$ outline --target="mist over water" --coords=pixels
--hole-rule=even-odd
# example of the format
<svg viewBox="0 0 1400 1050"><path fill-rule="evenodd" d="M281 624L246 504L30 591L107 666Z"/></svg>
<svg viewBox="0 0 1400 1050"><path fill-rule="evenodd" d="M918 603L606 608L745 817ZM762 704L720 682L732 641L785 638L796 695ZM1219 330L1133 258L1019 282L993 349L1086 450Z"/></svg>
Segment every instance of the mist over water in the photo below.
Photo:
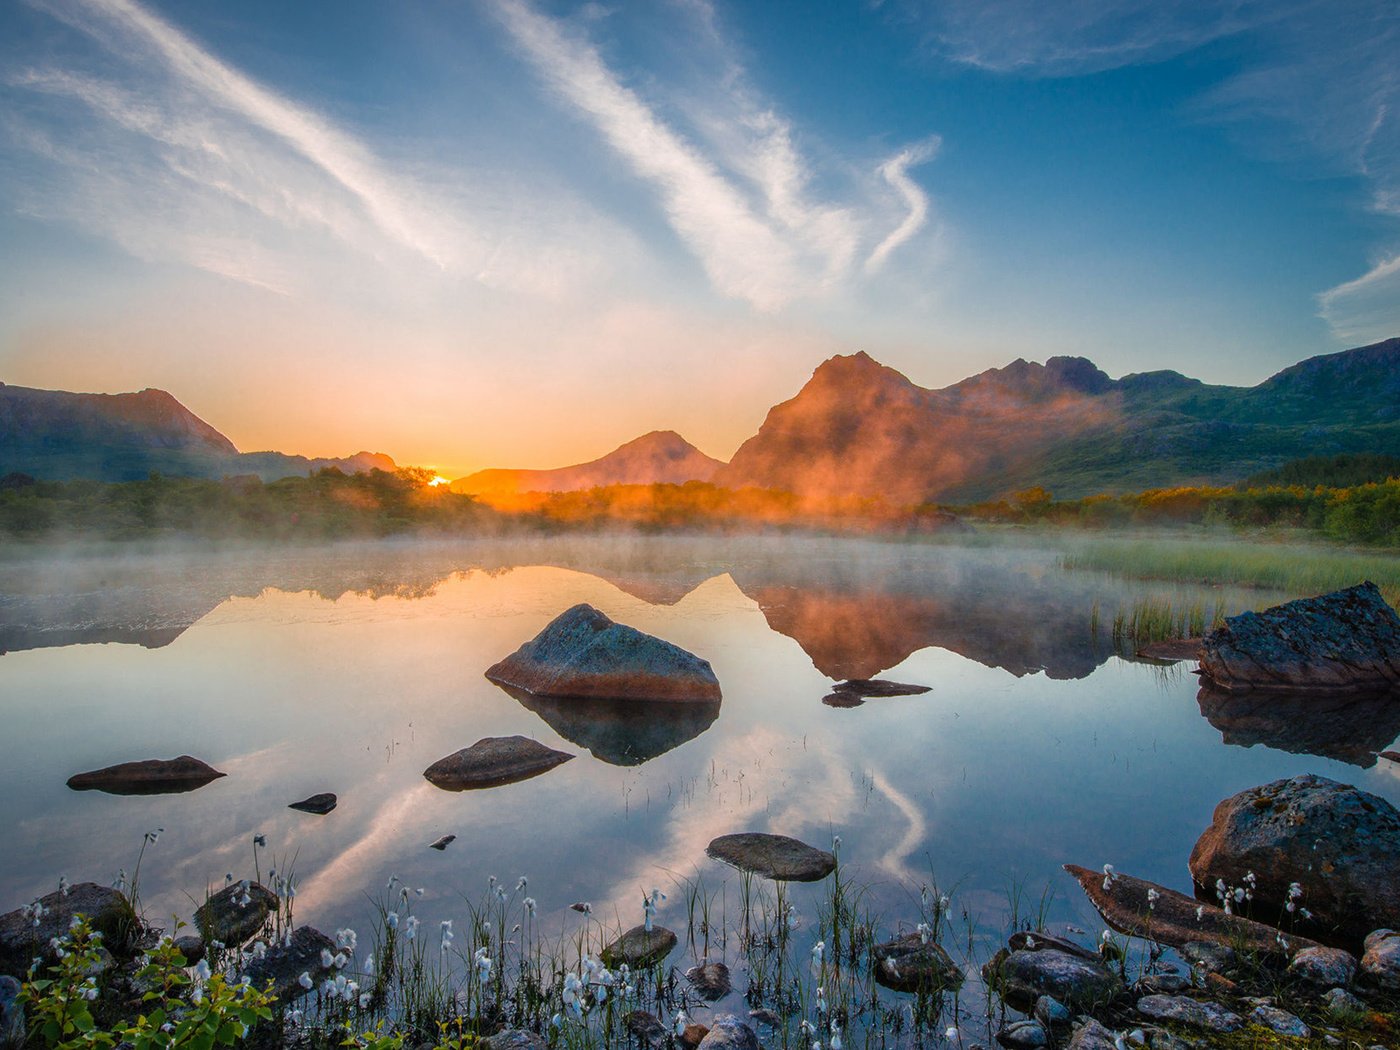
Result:
<svg viewBox="0 0 1400 1050"><path fill-rule="evenodd" d="M1146 585L1063 568L1050 548L822 539L693 539L674 537L184 551L175 555L98 552L27 556L0 564L0 798L0 907L17 907L68 879L108 882L133 865L145 830L167 829L142 866L142 895L150 920L166 925L232 874L252 876L252 835L266 834L272 865L300 876L297 919L325 929L366 923L370 902L394 873L426 892L416 907L426 922L456 916L493 874L509 882L526 873L546 924L567 928L574 900L632 926L645 889L699 874L737 903L734 873L703 855L711 837L741 830L779 831L825 847L837 833L852 878L868 880L889 928L914 919L919 884L936 877L990 940L1006 921L1008 888L1020 883L1034 899L1049 886L1051 928L1100 926L1061 863L1104 864L1190 892L1186 856L1220 798L1275 778L1313 771L1400 802L1400 783L1368 735L1395 733L1362 711L1343 741L1202 698L1189 670L1120 658L1090 620L1152 593L1251 607L1280 595ZM674 711L513 698L481 673L578 601L711 660L725 694L717 709ZM530 735L577 758L528 781L480 791L442 792L421 777L429 763L487 736ZM229 775L191 793L130 798L67 789L71 774L120 762L192 754ZM931 687L931 692L840 709L821 703L836 678L878 676ZM339 808L323 818L286 809L287 804L324 790L339 795ZM657 921L682 929L676 893ZM810 914L810 888L792 887L795 905ZM426 847L444 833L458 837L443 853Z"/></svg>

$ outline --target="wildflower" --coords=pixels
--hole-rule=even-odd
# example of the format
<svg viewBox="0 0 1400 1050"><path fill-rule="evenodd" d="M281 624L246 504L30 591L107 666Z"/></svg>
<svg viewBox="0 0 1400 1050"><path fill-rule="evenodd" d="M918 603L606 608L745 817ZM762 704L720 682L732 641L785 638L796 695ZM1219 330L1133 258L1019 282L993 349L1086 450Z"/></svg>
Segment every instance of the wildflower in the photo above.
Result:
<svg viewBox="0 0 1400 1050"><path fill-rule="evenodd" d="M359 996L359 1005L361 1009L365 1009L369 1006L371 999L371 993L365 992Z"/></svg>
<svg viewBox="0 0 1400 1050"><path fill-rule="evenodd" d="M253 843L255 847L266 847L267 843L264 834L255 834L253 838Z"/></svg>
<svg viewBox="0 0 1400 1050"><path fill-rule="evenodd" d="M816 990L816 1001L815 1008L819 1014L825 1014L827 1008L827 1004L825 998L823 986L818 986Z"/></svg>
<svg viewBox="0 0 1400 1050"><path fill-rule="evenodd" d="M516 888L517 892L525 892L528 882L526 875L521 875L518 880Z"/></svg>
<svg viewBox="0 0 1400 1050"><path fill-rule="evenodd" d="M386 916L386 923L390 929L397 929L399 925L399 917L397 912L389 912Z"/></svg>
<svg viewBox="0 0 1400 1050"><path fill-rule="evenodd" d="M831 1050L842 1050L842 1041L840 1033L840 1029L837 1021L834 1018L830 1023L830 1039L828 1044Z"/></svg>
<svg viewBox="0 0 1400 1050"><path fill-rule="evenodd" d="M58 881L58 888L61 896L66 898L69 894L70 890L70 885L66 876L61 875Z"/></svg>
<svg viewBox="0 0 1400 1050"><path fill-rule="evenodd" d="M916 930L920 937L921 943L927 945L931 931L929 923L918 923Z"/></svg>
<svg viewBox="0 0 1400 1050"><path fill-rule="evenodd" d="M811 964L814 972L820 971L822 966L825 946L824 941L818 941L811 950Z"/></svg>
<svg viewBox="0 0 1400 1050"><path fill-rule="evenodd" d="M947 1041L952 1042L958 1041L959 1037L959 1032L957 1026L949 1026L945 1031L944 1036Z"/></svg>
<svg viewBox="0 0 1400 1050"><path fill-rule="evenodd" d="M1102 887L1105 892L1110 891L1113 883L1117 877L1113 864L1104 864L1102 869L1104 874L1104 878Z"/></svg>
<svg viewBox="0 0 1400 1050"><path fill-rule="evenodd" d="M303 989L311 990L314 984L312 979L307 971L303 971L298 980L298 982Z"/></svg>
<svg viewBox="0 0 1400 1050"><path fill-rule="evenodd" d="M421 898L425 893L425 887L419 887L414 890L415 895Z"/></svg>
<svg viewBox="0 0 1400 1050"><path fill-rule="evenodd" d="M347 965L349 960L347 956L343 953L337 953L334 957L333 962L336 969L342 969Z"/></svg>
<svg viewBox="0 0 1400 1050"><path fill-rule="evenodd" d="M557 1011L551 1018L550 1023L551 1027L557 1029L561 1027L563 1022L562 1015Z"/></svg>
<svg viewBox="0 0 1400 1050"><path fill-rule="evenodd" d="M678 1010L675 1019L674 1026L674 1030L677 1037L683 1036L688 1020L684 1010Z"/></svg>
<svg viewBox="0 0 1400 1050"><path fill-rule="evenodd" d="M1155 905L1161 896L1160 892L1153 888L1149 888L1147 892L1147 901L1150 910L1155 909Z"/></svg>
<svg viewBox="0 0 1400 1050"><path fill-rule="evenodd" d="M197 981L207 981L211 975L211 970L207 961L202 958L194 968L194 976Z"/></svg>
<svg viewBox="0 0 1400 1050"><path fill-rule="evenodd" d="M320 955L321 967L324 969L329 969L333 967L334 963L334 957L330 950L322 948Z"/></svg>
<svg viewBox="0 0 1400 1050"><path fill-rule="evenodd" d="M1027 934L1025 941L1025 948L1028 950L1034 951L1036 947L1036 943L1033 937Z"/></svg>
<svg viewBox="0 0 1400 1050"><path fill-rule="evenodd" d="M417 930L420 923L416 916L409 916L405 924L405 935L408 940L415 939Z"/></svg>
<svg viewBox="0 0 1400 1050"><path fill-rule="evenodd" d="M832 852L835 854L839 854L842 842L841 835L834 835L832 842L833 847Z"/></svg>
<svg viewBox="0 0 1400 1050"><path fill-rule="evenodd" d="M1205 909L1204 905L1196 907L1196 918L1199 924L1203 919Z"/></svg>
<svg viewBox="0 0 1400 1050"><path fill-rule="evenodd" d="M225 876L225 880L226 886L232 884L234 877L232 872L227 872Z"/></svg>
<svg viewBox="0 0 1400 1050"><path fill-rule="evenodd" d="M356 931L350 928L336 931L336 942L338 947L343 948L352 953L354 952L357 946L357 936Z"/></svg>
<svg viewBox="0 0 1400 1050"><path fill-rule="evenodd" d="M950 897L946 894L940 896L938 903L940 911L946 912L950 906Z"/></svg>
<svg viewBox="0 0 1400 1050"><path fill-rule="evenodd" d="M536 900L532 897L526 897L524 900L524 906L528 914L532 916L534 915L536 908Z"/></svg>
<svg viewBox="0 0 1400 1050"><path fill-rule="evenodd" d="M1300 911L1301 917L1305 920L1311 920L1313 916L1309 909L1303 907Z"/></svg>
<svg viewBox="0 0 1400 1050"><path fill-rule="evenodd" d="M202 1003L204 995L204 990L202 986L196 985L192 990L190 996L191 1002L197 1005Z"/></svg>
<svg viewBox="0 0 1400 1050"><path fill-rule="evenodd" d="M146 832L144 836L145 842L152 845L156 843L164 830L162 827L155 830Z"/></svg>
<svg viewBox="0 0 1400 1050"><path fill-rule="evenodd" d="M400 882L399 876L396 874L392 874L386 885L386 891L392 891L396 885Z"/></svg>
<svg viewBox="0 0 1400 1050"><path fill-rule="evenodd" d="M294 1009L287 1015L293 1025L300 1025L304 1015L302 1010L298 1009Z"/></svg>
<svg viewBox="0 0 1400 1050"><path fill-rule="evenodd" d="M581 913L586 916L591 915L592 907L590 902L576 902L570 905L571 909Z"/></svg>

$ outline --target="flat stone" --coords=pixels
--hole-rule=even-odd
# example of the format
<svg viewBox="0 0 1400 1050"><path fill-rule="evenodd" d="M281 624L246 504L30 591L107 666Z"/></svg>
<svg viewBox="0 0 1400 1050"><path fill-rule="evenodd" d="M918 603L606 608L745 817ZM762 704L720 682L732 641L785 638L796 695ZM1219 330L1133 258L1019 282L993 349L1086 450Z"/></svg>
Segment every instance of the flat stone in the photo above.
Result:
<svg viewBox="0 0 1400 1050"><path fill-rule="evenodd" d="M624 1017L624 1025L629 1033L648 1045L660 1047L668 1037L668 1030L655 1015L643 1010L633 1010Z"/></svg>
<svg viewBox="0 0 1400 1050"><path fill-rule="evenodd" d="M721 1014L715 1020L708 1033L699 1044L700 1050L760 1050L760 1045L755 1030L732 1014Z"/></svg>
<svg viewBox="0 0 1400 1050"><path fill-rule="evenodd" d="M429 844L429 848L442 852L456 839L455 834L445 834Z"/></svg>
<svg viewBox="0 0 1400 1050"><path fill-rule="evenodd" d="M1067 1046L1067 1050L1120 1050L1115 1033L1093 1018L1089 1018L1074 1031Z"/></svg>
<svg viewBox="0 0 1400 1050"><path fill-rule="evenodd" d="M1020 949L1001 955L988 964L988 973L1002 997L1016 1009L1029 1011L1041 996L1048 995L1076 1011L1089 1011L1107 1005L1124 993L1122 981L1102 961L1091 959L1056 948L1032 949Z"/></svg>
<svg viewBox="0 0 1400 1050"><path fill-rule="evenodd" d="M1062 1003L1050 996L1043 995L1036 1001L1033 1011L1033 1016L1048 1031L1061 1031L1069 1028L1073 1019L1073 1013Z"/></svg>
<svg viewBox="0 0 1400 1050"><path fill-rule="evenodd" d="M1302 949L1293 957L1288 967L1288 973L1304 983L1320 989L1350 986L1356 974L1357 960L1347 952L1337 948L1315 947Z"/></svg>
<svg viewBox="0 0 1400 1050"><path fill-rule="evenodd" d="M1250 1021L1283 1035L1301 1038L1309 1038L1312 1030L1298 1017L1282 1009L1267 1005L1258 1005L1249 1016Z"/></svg>
<svg viewBox="0 0 1400 1050"><path fill-rule="evenodd" d="M293 932L290 943L280 941L272 944L262 958L251 960L243 971L255 987L262 988L271 982L273 994L282 1002L291 1002L310 992L300 984L300 976L304 973L309 975L315 988L320 982L320 978L331 970L322 965L322 950L336 954L337 947L330 937L309 926L301 926Z"/></svg>
<svg viewBox="0 0 1400 1050"><path fill-rule="evenodd" d="M836 856L786 836L750 832L721 836L711 841L706 851L709 856L763 877L779 881L815 882L828 876L836 867Z"/></svg>
<svg viewBox="0 0 1400 1050"><path fill-rule="evenodd" d="M483 738L469 747L438 760L424 771L424 777L440 789L456 791L480 789L504 785L532 778L570 760L573 756L550 748L534 740L521 736Z"/></svg>
<svg viewBox="0 0 1400 1050"><path fill-rule="evenodd" d="M614 621L585 603L564 612L513 654L489 668L485 674L491 681L539 696L623 698L682 701L715 701L721 698L720 687L709 662L673 644Z"/></svg>
<svg viewBox="0 0 1400 1050"><path fill-rule="evenodd" d="M1350 992L1343 988L1332 988L1322 996L1323 1003L1329 1015L1346 1020L1352 1019L1358 1015L1364 1014L1368 1008L1366 1003Z"/></svg>
<svg viewBox="0 0 1400 1050"><path fill-rule="evenodd" d="M918 695L930 692L932 687L902 683L879 679L849 679L837 683L832 688L832 692L862 698L885 698Z"/></svg>
<svg viewBox="0 0 1400 1050"><path fill-rule="evenodd" d="M1400 619L1384 600L1375 584L1369 582L1314 598L1300 599L1260 612L1245 612L1231 618L1205 636L1200 659L1202 673L1218 686L1228 690L1267 689L1293 689L1317 692L1392 689L1400 685Z"/></svg>
<svg viewBox="0 0 1400 1050"><path fill-rule="evenodd" d="M1353 947L1378 926L1400 926L1400 867L1393 860L1400 852L1400 814L1386 799L1316 775L1302 775L1243 791L1217 804L1211 823L1192 849L1189 865L1199 895L1214 897L1217 878L1232 886L1242 886L1247 872L1256 875L1253 906L1255 914L1284 915L1290 884L1298 882L1304 892L1295 921L1301 934L1342 947ZM1301 908L1308 909L1313 919L1303 919Z"/></svg>
<svg viewBox="0 0 1400 1050"><path fill-rule="evenodd" d="M227 775L186 754L173 759L165 760L153 759L124 763L74 775L67 782L68 787L75 790L96 790L119 795L141 795L189 792Z"/></svg>
<svg viewBox="0 0 1400 1050"><path fill-rule="evenodd" d="M1209 975L1218 975L1234 970L1239 962L1237 953L1229 945L1212 942L1198 941L1190 941L1180 947L1181 955L1197 969Z"/></svg>
<svg viewBox="0 0 1400 1050"><path fill-rule="evenodd" d="M686 973L687 979L698 995L705 1000L712 1002L721 998L729 993L731 989L730 969L721 962L705 962L689 969Z"/></svg>
<svg viewBox="0 0 1400 1050"><path fill-rule="evenodd" d="M827 706L839 709L848 709L863 706L866 701L858 696L850 693L838 693L834 692L826 695L822 698L822 703Z"/></svg>
<svg viewBox="0 0 1400 1050"><path fill-rule="evenodd" d="M42 910L37 926L26 909L18 909L0 916L0 973L24 979L34 958L49 955L49 941L66 934L75 915L81 914L87 917L93 929L102 934L104 944L116 951L123 951L136 928L134 915L126 897L115 889L89 882L69 886L67 895L57 890L39 899Z"/></svg>
<svg viewBox="0 0 1400 1050"><path fill-rule="evenodd" d="M934 992L957 987L962 983L963 974L943 948L931 939L926 944L918 933L912 933L872 947L872 955L874 960L873 973L877 983L892 990L904 992Z"/></svg>
<svg viewBox="0 0 1400 1050"><path fill-rule="evenodd" d="M288 808L317 815L323 815L327 814L336 808L338 801L337 796L333 793L326 792L313 795L303 800L289 804Z"/></svg>
<svg viewBox="0 0 1400 1050"><path fill-rule="evenodd" d="M212 896L194 912L195 924L206 942L216 940L230 947L242 945L262 931L280 902L277 895L259 883L250 882L246 888L239 882L226 887ZM247 904L240 903L245 893L250 898Z"/></svg>
<svg viewBox="0 0 1400 1050"><path fill-rule="evenodd" d="M697 1050L710 1031L709 1027L699 1023L692 1022L685 1025L678 1039L679 1044L687 1050Z"/></svg>
<svg viewBox="0 0 1400 1050"><path fill-rule="evenodd" d="M640 925L628 930L602 951L601 958L607 967L616 968L625 963L632 969L644 969L663 961L679 942L675 933L663 927L656 926L649 932Z"/></svg>
<svg viewBox="0 0 1400 1050"><path fill-rule="evenodd" d="M1158 994L1174 995L1187 991L1192 987L1192 982L1187 978L1178 974L1148 974L1139 978L1133 985L1133 991L1139 995Z"/></svg>
<svg viewBox="0 0 1400 1050"><path fill-rule="evenodd" d="M1011 1022L997 1032L995 1038L998 1043L1009 1050L1036 1050L1047 1045L1049 1040L1046 1030L1034 1020L1021 1020Z"/></svg>
<svg viewBox="0 0 1400 1050"><path fill-rule="evenodd" d="M1136 1007L1140 1014L1153 1020L1179 1023L1188 1026L1222 1033L1235 1031L1244 1026L1244 1021L1236 1014L1217 1003L1197 1000L1182 996L1149 995L1139 1000Z"/></svg>
<svg viewBox="0 0 1400 1050"><path fill-rule="evenodd" d="M1360 963L1360 970L1367 983L1386 992L1400 992L1400 933L1387 929L1373 931L1363 941L1364 953Z"/></svg>

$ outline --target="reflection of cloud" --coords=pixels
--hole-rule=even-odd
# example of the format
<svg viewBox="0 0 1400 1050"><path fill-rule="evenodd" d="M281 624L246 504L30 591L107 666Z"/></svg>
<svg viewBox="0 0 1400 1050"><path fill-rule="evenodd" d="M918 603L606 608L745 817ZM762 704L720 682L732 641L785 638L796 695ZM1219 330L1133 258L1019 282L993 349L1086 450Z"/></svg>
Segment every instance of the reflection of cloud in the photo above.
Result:
<svg viewBox="0 0 1400 1050"><path fill-rule="evenodd" d="M908 821L908 828L898 842L879 859L879 865L897 878L912 883L918 883L919 877L910 866L909 860L926 839L928 832L926 821L918 807L909 796L895 788L882 772L872 771L871 779L876 789L886 796Z"/></svg>

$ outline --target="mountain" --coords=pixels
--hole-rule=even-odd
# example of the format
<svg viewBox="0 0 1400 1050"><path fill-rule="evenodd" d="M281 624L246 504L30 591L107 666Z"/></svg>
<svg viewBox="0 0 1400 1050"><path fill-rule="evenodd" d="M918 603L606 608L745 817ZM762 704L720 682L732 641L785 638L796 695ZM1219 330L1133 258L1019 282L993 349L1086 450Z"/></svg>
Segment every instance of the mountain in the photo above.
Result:
<svg viewBox="0 0 1400 1050"><path fill-rule="evenodd" d="M671 483L679 484L691 481L709 481L722 466L722 462L705 455L674 431L655 431L626 443L601 458L578 465L544 470L510 469L487 469L453 481L451 491L479 496L487 501L503 499L522 493L576 491L611 485Z"/></svg>
<svg viewBox="0 0 1400 1050"><path fill-rule="evenodd" d="M881 494L893 503L976 501L1040 484L1062 498L1181 484L1228 483L1300 456L1349 452L1400 453L1400 338L1306 360L1251 388L1212 386L1167 370L1111 378L1085 358L1055 357L1042 364L1019 360L938 390L924 389L863 353L834 357L822 364L795 397L772 408L757 434L744 443L713 479L717 485L777 488L820 499Z"/></svg>
<svg viewBox="0 0 1400 1050"><path fill-rule="evenodd" d="M16 471L52 481L85 478L107 481L135 480L156 472L169 475L219 478L226 475L255 474L267 481L333 466L348 472L397 469L392 459L380 453L361 452L349 458L313 459L276 452L240 453L230 440L163 390L147 389L136 393L102 394L44 390L0 383L0 476Z"/></svg>

